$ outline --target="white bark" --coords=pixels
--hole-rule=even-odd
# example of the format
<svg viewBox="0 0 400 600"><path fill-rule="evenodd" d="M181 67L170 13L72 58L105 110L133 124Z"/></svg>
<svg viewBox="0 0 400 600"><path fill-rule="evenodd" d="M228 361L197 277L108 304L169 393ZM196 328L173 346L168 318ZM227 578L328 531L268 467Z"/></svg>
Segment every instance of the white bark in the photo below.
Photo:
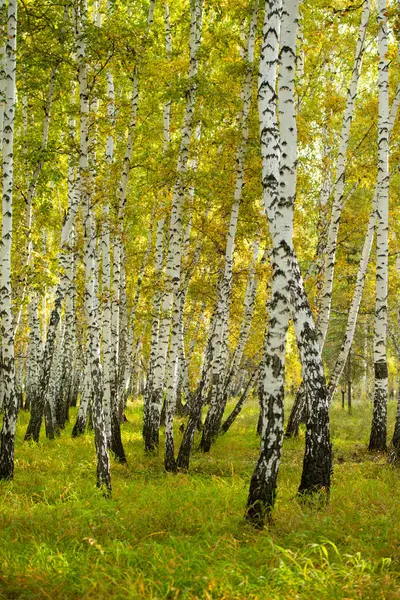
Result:
<svg viewBox="0 0 400 600"><path fill-rule="evenodd" d="M6 75L3 141L2 208L2 236L0 254L0 299L2 342L2 376L4 388L3 405L4 413L1 433L0 460L0 479L8 479L13 477L14 461L14 445L16 425L18 410L18 399L15 393L14 338L12 315L11 261L12 239L12 233L14 166L14 127L16 96L16 59L17 37L17 0L9 0L7 16L7 38L5 44L5 66L4 70Z"/></svg>
<svg viewBox="0 0 400 600"><path fill-rule="evenodd" d="M146 450L153 450L158 444L158 431L160 415L160 403L157 395L161 389L164 376L167 348L166 344L160 345L160 313L163 297L161 286L164 254L163 246L165 218L162 214L157 223L155 250L155 264L154 271L156 286L156 290L154 294L151 336L149 363L144 398L143 433ZM170 128L172 102L168 99L163 108L163 153L165 154L168 150L171 139ZM169 4L165 1L164 8L165 46L166 57L170 57L172 52L172 39L170 21ZM164 203L161 204L161 214L163 213ZM156 363L158 367L156 376Z"/></svg>
<svg viewBox="0 0 400 600"><path fill-rule="evenodd" d="M45 163L46 155L46 150L48 142L49 134L51 112L56 74L56 69L52 68L50 76L50 81L44 111L45 112L43 122L42 137L40 149L39 159L34 169L30 179L26 196L27 211L26 226L27 244L26 255L24 263L24 271L28 269L31 262L33 249L32 231L33 217L33 205L37 192L37 185ZM28 284L28 273L26 273L22 290L19 294L19 301L20 305L15 322L15 326L14 335L16 335L21 321L22 312Z"/></svg>
<svg viewBox="0 0 400 600"><path fill-rule="evenodd" d="M226 245L224 267L219 293L217 313L217 325L213 342L214 353L212 386L210 407L205 422L201 444L203 451L209 451L212 440L218 432L223 412L223 377L226 367L228 352L228 333L230 309L230 300L232 285L233 260L235 243L235 239L244 184L245 163L249 129L248 123L251 104L255 40L257 30L258 0L256 0L253 5L247 41L246 64L246 73L242 91L243 105L240 121L241 138L236 157L237 168L234 195L234 200L231 212Z"/></svg>
<svg viewBox="0 0 400 600"><path fill-rule="evenodd" d="M283 437L283 416L284 374L286 335L291 308L302 363L310 414L307 424L306 447L300 493L310 492L322 488L329 489L330 481L331 457L329 438L329 420L323 369L312 314L308 303L293 246L293 222L296 187L297 140L294 98L297 17L299 0L291 0L285 3L282 14L279 90L280 136L278 129L276 110L275 82L278 59L278 47L281 3L267 0L265 14L259 78L259 110L261 133L261 147L263 162L263 194L273 246L272 259L273 275L268 332L266 338L260 384L261 418L261 442L259 459L251 480L246 516L257 526L261 526L274 504Z"/></svg>
<svg viewBox="0 0 400 600"><path fill-rule="evenodd" d="M7 19L7 10L5 0L1 0L0 5L0 36L1 40L0 53L0 137L1 141L0 150L2 153L3 144L4 116L7 102L6 101L6 45L4 41L6 37Z"/></svg>
<svg viewBox="0 0 400 600"><path fill-rule="evenodd" d="M110 201L108 197L104 209L102 237L101 239L102 253L102 281L103 303L103 364L104 368L103 375L103 384L104 388L103 403L104 420L107 439L109 444L111 439L111 400L113 353L112 333L111 292L111 264L110 255L111 251L110 242ZM112 130L115 125L115 95L113 77L109 71L107 77L108 113L109 126ZM114 142L114 135L110 133L107 138L106 149L106 161L110 168L113 162Z"/></svg>
<svg viewBox="0 0 400 600"><path fill-rule="evenodd" d="M285 247L276 236L278 225L274 219L284 217L279 210L279 188L280 142L277 115L276 90L279 47L282 15L282 4L280 0L266 0L260 61L258 87L258 105L261 140L262 168L263 200L274 248L272 255L273 278L269 320L261 369L262 375L260 382L260 399L262 419L261 441L259 458L251 480L246 513L249 519L256 523L264 522L264 515L274 504L276 481L280 460L283 432L283 393L286 332L290 313L289 301L290 293L287 272L288 267ZM278 267L286 262L284 271ZM282 226L282 237L286 229Z"/></svg>
<svg viewBox="0 0 400 600"><path fill-rule="evenodd" d="M351 347L354 336L358 315L364 287L365 279L374 237L377 216L376 207L378 188L378 181L377 183L372 202L371 212L367 228L367 232L358 269L355 289L353 293L352 302L349 311L348 319L345 333L340 352L334 366L329 383L328 390L329 402L331 403L339 381L347 360L348 353ZM389 144L400 103L400 84L398 84L388 117L388 142ZM399 46L398 59L400 56L400 48ZM393 175L397 170L392 173Z"/></svg>
<svg viewBox="0 0 400 600"><path fill-rule="evenodd" d="M386 450L387 403L388 385L387 348L387 325L388 265L388 230L389 196L389 106L388 56L387 5L386 0L378 0L378 51L379 55L378 78L379 101L378 106L378 167L377 190L376 263L376 300L374 326L374 364L375 374L374 397L374 407L371 434L369 448L373 450Z"/></svg>
<svg viewBox="0 0 400 600"><path fill-rule="evenodd" d="M97 320L95 292L96 286L96 242L91 203L91 174L89 166L88 144L89 130L89 103L87 77L86 38L87 9L86 0L82 1L77 18L77 32L76 36L80 101L80 142L79 179L81 199L85 213L85 289L86 295L85 304L87 323L87 346L93 392L92 415L95 434L95 442L97 457L97 485L108 495L111 491L110 465L107 450L107 441L104 424L102 405L102 388L100 358L100 332Z"/></svg>
<svg viewBox="0 0 400 600"><path fill-rule="evenodd" d="M38 293L34 293L34 294L29 305L28 314L29 339L28 348L26 382L26 398L25 407L29 408L36 395L39 382L39 369L42 353L42 342L40 330Z"/></svg>
<svg viewBox="0 0 400 600"><path fill-rule="evenodd" d="M256 240L253 245L253 253L249 268L249 274L245 293L242 319L240 327L238 340L224 384L224 395L228 400L241 364L245 347L248 340L255 306L255 302L258 286L258 279L256 275L256 268L259 250L259 240Z"/></svg>
<svg viewBox="0 0 400 600"><path fill-rule="evenodd" d="M175 411L176 397L177 373L179 350L179 341L180 319L179 301L181 278L181 246L182 216L184 196L184 178L188 168L189 152L194 120L194 114L197 90L197 79L202 29L202 22L203 0L191 0L190 53L190 60L188 77L189 81L177 168L177 178L173 195L169 231L168 250L166 268L166 290L163 305L163 319L162 326L165 325L170 312L172 309L172 324L168 319L168 325L164 328L166 334L171 326L171 336L168 366L165 382L166 421L165 426L165 465L167 470L175 470L176 466L175 462L173 428L173 419ZM160 332L160 344L166 344L169 336L165 335L163 340Z"/></svg>
<svg viewBox="0 0 400 600"><path fill-rule="evenodd" d="M356 48L351 80L347 96L345 112L343 118L335 177L334 194L325 258L324 277L322 292L321 311L318 324L320 348L323 348L328 328L330 313L335 262L337 238L344 197L346 158L351 124L353 119L354 109L365 43L366 32L369 18L370 6L370 0L364 0Z"/></svg>

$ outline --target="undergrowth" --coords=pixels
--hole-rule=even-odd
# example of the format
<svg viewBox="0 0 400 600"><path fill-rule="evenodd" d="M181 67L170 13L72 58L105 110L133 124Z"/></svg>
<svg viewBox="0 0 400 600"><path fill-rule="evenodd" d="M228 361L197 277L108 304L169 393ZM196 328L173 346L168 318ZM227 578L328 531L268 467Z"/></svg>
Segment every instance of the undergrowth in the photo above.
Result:
<svg viewBox="0 0 400 600"><path fill-rule="evenodd" d="M122 426L128 465L112 464L113 498L104 499L95 486L95 460L93 439L90 433L78 439L71 439L74 411L63 435L52 443L42 436L40 444L22 442L28 416L22 412L19 420L14 482L0 482L0 598L15 599L162 599L289 600L301 598L395 600L400 598L400 470L387 466L385 456L367 453L371 407L356 405L351 416L335 406L332 411L332 437L334 452L334 474L329 506L321 510L297 502L296 493L301 473L304 437L285 441L276 508L272 525L261 532L255 532L243 519L248 485L257 456L258 440L256 435L257 405L256 401L250 403L229 432L219 439L209 455L194 453L189 474L172 475L164 473L162 452L157 456L145 456L140 433L141 413L140 403L132 403L127 412L128 422ZM389 422L393 424L394 406L390 406Z"/></svg>

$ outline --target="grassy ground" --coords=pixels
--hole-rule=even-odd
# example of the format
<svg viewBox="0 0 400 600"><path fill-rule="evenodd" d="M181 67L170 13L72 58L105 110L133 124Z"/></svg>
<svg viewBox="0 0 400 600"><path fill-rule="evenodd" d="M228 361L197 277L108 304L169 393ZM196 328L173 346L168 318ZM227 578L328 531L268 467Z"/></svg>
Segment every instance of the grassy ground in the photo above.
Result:
<svg viewBox="0 0 400 600"><path fill-rule="evenodd" d="M0 483L0 598L103 599L258 599L262 600L323 599L400 599L400 471L386 465L385 457L367 454L366 450L371 408L355 406L352 417L343 413L339 407L332 410L332 434L335 457L335 470L330 504L324 511L298 504L295 495L300 477L304 439L285 441L283 462L279 479L279 494L272 527L262 532L255 532L242 520L248 485L257 454L258 440L254 432L257 419L257 405L250 404L228 434L219 440L210 455L194 454L190 474L168 475L163 471L162 456L150 458L144 455L140 432L140 407L134 403L127 412L129 422L122 427L129 464L125 466L112 464L113 499L105 500L94 487L95 462L92 435L76 440L70 439L71 423L61 438L52 443L44 439L38 446L21 443L28 416L22 413L19 426L14 482ZM389 422L393 425L394 409L391 405Z"/></svg>

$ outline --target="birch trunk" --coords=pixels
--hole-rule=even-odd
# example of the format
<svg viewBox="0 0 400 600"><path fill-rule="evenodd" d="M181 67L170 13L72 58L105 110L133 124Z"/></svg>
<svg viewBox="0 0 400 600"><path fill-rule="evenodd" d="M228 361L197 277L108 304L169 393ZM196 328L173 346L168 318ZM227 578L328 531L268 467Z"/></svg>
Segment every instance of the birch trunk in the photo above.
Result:
<svg viewBox="0 0 400 600"><path fill-rule="evenodd" d="M160 333L164 334L161 329L160 314L163 298L163 294L161 289L164 252L163 251L163 234L165 222L164 214L157 220L155 271L156 291L154 295L151 340L148 370L144 399L143 434L146 451L154 451L158 445L159 427L161 411L158 395L164 376L167 348L160 344ZM168 99L163 108L163 155L167 152L171 139L170 127L172 102ZM166 57L170 58L172 51L172 39L170 21L170 15L168 2L164 3L165 49ZM161 211L165 208L162 203Z"/></svg>
<svg viewBox="0 0 400 600"><path fill-rule="evenodd" d="M255 302L258 286L258 279L256 275L256 267L259 248L259 241L255 240L253 247L253 255L250 263L249 272L245 295L243 312L238 341L230 366L225 378L224 385L224 400L221 409L221 418L227 402L230 396L238 374L242 360L244 351L249 335L255 306ZM264 262L266 255L264 255L261 262Z"/></svg>
<svg viewBox="0 0 400 600"><path fill-rule="evenodd" d="M232 283L233 259L236 232L239 214L239 209L243 192L246 154L249 131L248 122L251 104L255 40L256 35L259 0L256 0L253 5L248 34L246 58L246 75L242 90L243 106L240 125L241 139L236 158L237 167L233 206L232 206L226 246L224 269L218 302L218 325L215 332L215 338L213 342L214 350L214 355L211 398L210 406L205 421L200 447L205 452L209 451L212 443L219 431L224 408L224 389L223 380L226 368L226 362L228 350L228 332Z"/></svg>
<svg viewBox="0 0 400 600"><path fill-rule="evenodd" d="M127 359L125 363L124 372L121 377L123 383L124 401L126 401L131 389L133 366L133 350L135 333L136 315L137 309L139 302L142 284L152 247L153 230L153 226L155 214L155 205L151 215L151 220L148 232L147 243L146 249L141 263L137 280L135 294L129 318L129 322L127 322L128 333L127 346Z"/></svg>
<svg viewBox="0 0 400 600"><path fill-rule="evenodd" d="M119 418L118 419L119 399L118 395L119 389L119 339L120 311L119 307L121 287L121 268L123 253L123 234L128 181L129 177L137 115L139 95L138 90L138 71L135 67L133 75L132 95L130 121L121 177L117 195L118 199L118 222L116 236L114 242L111 317L112 346L111 353L112 360L111 367L111 448L119 462L126 462L126 458L122 443ZM152 2L150 6L149 19L151 16Z"/></svg>
<svg viewBox="0 0 400 600"><path fill-rule="evenodd" d="M211 319L204 355L200 380L191 402L189 418L185 428L177 459L177 467L182 470L187 470L189 467L190 457L196 430L201 422L201 415L209 383L209 378L210 372L208 367L212 360L213 350L212 341L214 337L214 333L216 320L216 309Z"/></svg>
<svg viewBox="0 0 400 600"><path fill-rule="evenodd" d="M56 289L54 304L51 314L46 334L46 338L40 371L40 377L37 394L32 405L31 416L25 436L25 440L32 440L38 442L49 381L50 380L51 368L55 347L58 324L60 319L63 299L68 288L68 279L67 275L68 263L68 256L71 250L70 245L71 231L72 231L79 203L79 196L76 188L73 193L69 196L69 207L63 223L60 246L61 250L59 258L60 267L60 271L59 275L60 279Z"/></svg>
<svg viewBox="0 0 400 600"><path fill-rule="evenodd" d="M376 224L376 211L377 189L376 187L372 203L371 212L367 228L367 232L360 260L359 267L357 272L356 283L350 308L344 337L339 354L332 371L328 387L328 400L331 405L341 375L345 366L349 350L353 341L367 270L372 247ZM298 427L304 414L305 402L304 387L302 384L300 389L290 416L286 432L287 437L298 434ZM390 111L388 133L390 138L396 118L400 101L400 83L397 87Z"/></svg>
<svg viewBox="0 0 400 600"><path fill-rule="evenodd" d="M84 376L79 407L76 421L72 431L72 437L74 438L84 434L86 427L89 407L92 403L92 388L91 381L90 366L87 360L84 369Z"/></svg>
<svg viewBox="0 0 400 600"><path fill-rule="evenodd" d="M145 451L153 451L158 445L158 437L160 414L158 411L159 405L155 403L154 389L156 382L156 365L160 358L158 353L159 347L160 311L162 298L162 292L160 288L163 262L163 233L165 221L163 217L157 221L155 272L156 291L154 295L150 352L148 368L148 375L146 385L144 401L143 436L145 443ZM157 368L157 377L159 377L160 365Z"/></svg>
<svg viewBox="0 0 400 600"><path fill-rule="evenodd" d="M271 259L273 273L269 320L266 335L260 375L259 391L261 412L261 440L259 457L251 479L245 517L256 526L262 527L275 502L277 479L281 455L283 432L284 373L286 337L290 314L290 292L288 272L290 268L290 256L288 251L291 240L290 208L281 207L279 201L280 139L278 126L276 86L279 57L279 40L285 29L283 18L281 0L266 0L264 18L258 85L258 104L262 160L262 175L263 199L273 243ZM293 46L288 39L289 49L293 52ZM285 226L285 221L289 222L289 232ZM283 37L280 44L283 48Z"/></svg>
<svg viewBox="0 0 400 600"><path fill-rule="evenodd" d="M80 100L80 144L79 181L81 200L85 213L84 227L85 231L85 290L86 296L85 303L87 323L87 353L90 371L93 394L92 413L97 459L97 484L106 496L111 493L110 463L107 451L107 440L105 431L102 404L103 392L100 359L100 330L97 319L97 306L95 294L97 273L96 264L96 237L92 214L91 199L91 172L89 164L88 142L89 136L89 95L87 79L86 38L87 12L86 0L80 3L76 16L77 20L76 35Z"/></svg>
<svg viewBox="0 0 400 600"><path fill-rule="evenodd" d="M386 450L387 404L388 385L387 346L387 306L388 284L388 223L389 201L389 173L388 169L389 155L389 93L388 70L388 56L387 7L386 0L378 0L378 51L379 55L378 76L379 101L378 108L378 171L377 188L376 267L376 301L374 327L374 369L375 375L373 416L369 446L369 450L375 450L382 451Z"/></svg>
<svg viewBox="0 0 400 600"><path fill-rule="evenodd" d="M1 142L0 151L3 152L4 119L5 112L7 104L6 93L6 45L4 41L6 37L7 19L7 8L4 0L0 0L0 34L1 38L0 55L0 136Z"/></svg>
<svg viewBox="0 0 400 600"><path fill-rule="evenodd" d="M1 376L3 384L3 420L0 438L0 479L12 479L14 468L14 453L15 435L18 410L18 400L15 390L14 337L12 313L11 265L13 200L14 170L14 127L16 96L16 60L17 38L17 0L9 0L7 16L7 37L5 43L4 71L6 76L5 93L4 125L2 146L3 150L2 165L3 169L2 178L2 241L0 255L1 272L0 277L0 297L2 344Z"/></svg>
<svg viewBox="0 0 400 600"><path fill-rule="evenodd" d="M27 242L26 256L24 265L25 275L22 289L19 293L19 299L20 307L15 322L15 336L21 320L24 302L27 291L28 283L28 269L31 262L33 249L32 231L33 215L33 205L37 192L37 187L41 173L45 164L46 156L46 151L48 143L52 102L53 102L54 86L57 72L54 67L51 72L48 92L44 112L42 136L39 159L34 169L30 179L26 196L27 210L26 228Z"/></svg>
<svg viewBox="0 0 400 600"><path fill-rule="evenodd" d="M103 400L103 404L104 420L108 445L111 441L111 398L113 353L112 336L112 326L111 321L112 317L111 306L111 263L110 259L111 255L110 238L110 201L108 197L105 205L102 237L101 241L102 249L102 280L103 302L103 363L104 367L103 378L104 391ZM108 118L110 129L115 128L115 97L114 82L112 73L108 71L107 76ZM113 163L114 153L114 139L112 133L107 136L106 151L106 161L110 168Z"/></svg>
<svg viewBox="0 0 400 600"><path fill-rule="evenodd" d="M29 306L28 315L29 338L28 349L26 383L26 390L25 409L29 409L36 396L39 379L39 366L41 361L42 351L42 342L40 330L39 313L39 306L38 295L36 292L32 298Z"/></svg>
<svg viewBox="0 0 400 600"><path fill-rule="evenodd" d="M191 0L190 8L191 12L189 82L177 168L177 180L174 189L169 230L169 238L166 268L166 292L163 308L167 308L165 315L172 309L171 337L165 384L165 399L166 411L165 434L165 450L164 463L167 471L176 471L173 428L173 422L176 406L176 394L179 347L180 322L181 264L182 214L185 189L185 184L184 180L188 169L189 151L193 128L197 89L197 79L202 31L203 0Z"/></svg>
<svg viewBox="0 0 400 600"><path fill-rule="evenodd" d="M74 379L73 375L74 367L74 360L76 340L76 259L75 243L76 239L75 230L73 227L70 239L71 251L68 257L68 264L65 275L68 281L67 285L65 303L65 327L63 352L65 360L63 374L63 383L60 392L64 416L64 423L68 420L69 408L72 404L72 400Z"/></svg>
<svg viewBox="0 0 400 600"><path fill-rule="evenodd" d="M157 446L163 395L165 384L166 396L165 464L167 470L176 470L173 433L173 419L175 410L179 340L179 297L181 281L181 247L182 215L184 195L184 181L188 166L190 143L193 129L195 104L197 87L198 57L201 41L203 0L191 0L190 7L191 16L190 35L190 44L189 85L186 96L186 102L177 167L177 179L174 188L168 237L168 248L165 281L165 290L162 301L161 312L162 316L159 331L157 347L155 354L151 391L149 398L144 429L146 448L152 450ZM170 333L171 337L170 350L167 370L166 363Z"/></svg>
<svg viewBox="0 0 400 600"><path fill-rule="evenodd" d="M255 381L258 373L258 369L255 369L251 375L236 405L233 410L221 426L220 431L221 434L225 434L230 428L236 419L239 415L250 392L253 384Z"/></svg>
<svg viewBox="0 0 400 600"><path fill-rule="evenodd" d="M282 6L280 2L267 0L265 15L259 77L259 108L263 165L263 194L273 245L272 257L273 275L269 323L261 373L260 392L261 416L261 439L260 456L251 480L246 515L255 526L261 527L273 508L276 492L276 484L281 454L283 435L283 408L286 335L291 308L302 364L310 415L307 422L306 445L302 478L298 493L305 493L323 490L328 493L330 485L331 451L329 436L329 416L323 370L315 328L293 246L293 214L296 189L297 135L294 100L294 85L296 54L296 36L299 1L295 0L286 3L282 13L279 91L280 136L278 130L276 110L275 83L278 60L278 45ZM280 144L283 152L280 157Z"/></svg>
<svg viewBox="0 0 400 600"><path fill-rule="evenodd" d="M334 196L326 249L321 308L318 325L320 347L323 348L328 328L330 313L335 262L337 238L342 208L343 208L347 151L349 140L350 129L353 117L359 79L361 70L362 58L364 53L366 32L369 18L370 6L370 0L364 0L356 48L351 80L347 96L345 112L343 118L335 178Z"/></svg>

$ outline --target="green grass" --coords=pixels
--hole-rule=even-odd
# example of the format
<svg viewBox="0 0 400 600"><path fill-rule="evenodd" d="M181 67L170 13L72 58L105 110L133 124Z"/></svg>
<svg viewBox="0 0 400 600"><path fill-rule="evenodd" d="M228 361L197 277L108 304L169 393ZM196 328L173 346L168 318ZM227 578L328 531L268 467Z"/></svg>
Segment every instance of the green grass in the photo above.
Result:
<svg viewBox="0 0 400 600"><path fill-rule="evenodd" d="M113 494L111 501L103 498L95 486L95 461L93 440L90 433L76 441L70 438L72 422L61 437L53 442L43 439L38 446L21 442L28 416L22 412L19 423L14 482L0 483L0 598L103 599L230 599L290 600L299 598L322 599L400 599L400 470L387 466L384 456L369 455L366 450L371 408L356 406L351 417L334 406L332 413L332 438L335 456L334 475L330 504L321 511L298 503L295 493L300 479L304 438L285 441L273 526L257 533L244 521L243 516L250 476L257 456L258 440L254 432L257 419L257 403L251 402L227 435L220 439L209 455L194 454L189 474L169 475L164 472L162 456L148 457L144 455L140 432L141 412L138 404L133 404L128 411L129 422L122 427L128 466L112 464ZM394 406L390 406L390 421L393 425Z"/></svg>

